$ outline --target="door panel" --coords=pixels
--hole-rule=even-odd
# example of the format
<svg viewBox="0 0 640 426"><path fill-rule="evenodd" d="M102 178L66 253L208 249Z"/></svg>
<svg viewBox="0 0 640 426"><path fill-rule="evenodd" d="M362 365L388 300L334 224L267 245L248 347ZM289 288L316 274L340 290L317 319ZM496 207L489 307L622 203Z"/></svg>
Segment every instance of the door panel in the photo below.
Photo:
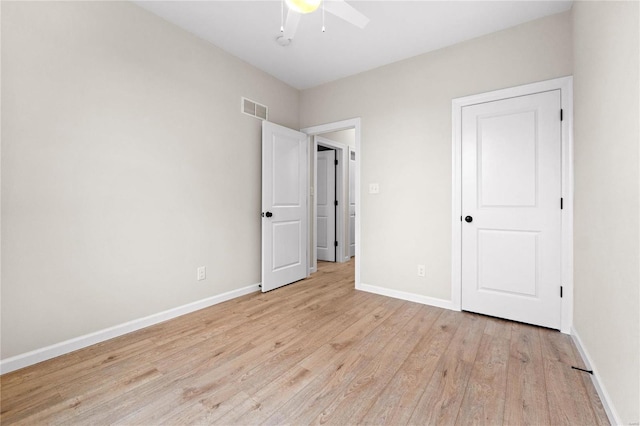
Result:
<svg viewBox="0 0 640 426"><path fill-rule="evenodd" d="M301 163L304 159L299 158L299 140L292 137L288 138L279 134L273 142L272 161L273 167L272 171L273 175L273 191L272 206L283 207L291 206L294 207L301 205L300 196L300 174Z"/></svg>
<svg viewBox="0 0 640 426"><path fill-rule="evenodd" d="M528 296L536 296L537 292L538 248L538 232L493 230L478 230L478 287L479 291L500 292ZM516 275L519 280L512 280Z"/></svg>
<svg viewBox="0 0 640 426"><path fill-rule="evenodd" d="M537 168L536 149L536 115L534 111L500 114L495 116L479 117L477 123L478 128L479 184L479 207L502 206L534 206L536 202L536 172Z"/></svg>
<svg viewBox="0 0 640 426"><path fill-rule="evenodd" d="M317 245L317 260L335 262L335 248L334 243L335 239L336 215L334 202L336 198L335 189L335 150L326 150L317 152Z"/></svg>
<svg viewBox="0 0 640 426"><path fill-rule="evenodd" d="M301 279L305 278L308 272L307 265L307 170L308 166L307 151L307 138L304 134L263 120L262 134L262 291L265 292Z"/></svg>
<svg viewBox="0 0 640 426"><path fill-rule="evenodd" d="M462 222L462 309L552 328L560 329L561 243L561 149L560 94L558 90L463 107L462 116L462 213L473 220Z"/></svg>
<svg viewBox="0 0 640 426"><path fill-rule="evenodd" d="M273 224L273 245L272 249L273 253L273 258L272 271L275 272L302 263L300 241L302 232L301 225L301 221L295 220L296 221L278 222Z"/></svg>

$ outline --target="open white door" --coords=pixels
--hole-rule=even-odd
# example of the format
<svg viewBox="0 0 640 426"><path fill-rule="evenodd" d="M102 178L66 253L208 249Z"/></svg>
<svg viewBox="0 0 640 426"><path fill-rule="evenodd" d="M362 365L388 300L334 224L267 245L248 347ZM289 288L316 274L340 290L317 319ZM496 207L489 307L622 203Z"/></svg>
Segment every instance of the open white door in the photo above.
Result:
<svg viewBox="0 0 640 426"><path fill-rule="evenodd" d="M307 277L307 242L308 228L307 197L308 177L307 136L300 132L265 121L263 121L262 130L262 291L265 292L302 279Z"/></svg>
<svg viewBox="0 0 640 426"><path fill-rule="evenodd" d="M462 309L551 328L560 329L562 264L561 241L562 224L561 219L561 148L561 108L560 89L467 106L462 109L462 263Z"/></svg>
<svg viewBox="0 0 640 426"><path fill-rule="evenodd" d="M317 210L317 259L323 261L336 262L336 172L335 168L336 152L333 150L325 150L317 152L317 186L316 190Z"/></svg>

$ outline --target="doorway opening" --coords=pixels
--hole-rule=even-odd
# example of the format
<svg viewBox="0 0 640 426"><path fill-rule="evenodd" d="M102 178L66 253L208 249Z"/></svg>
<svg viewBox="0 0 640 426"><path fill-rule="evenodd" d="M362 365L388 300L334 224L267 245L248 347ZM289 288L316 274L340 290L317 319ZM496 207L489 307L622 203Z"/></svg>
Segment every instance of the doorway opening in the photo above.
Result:
<svg viewBox="0 0 640 426"><path fill-rule="evenodd" d="M335 259L328 261L341 263L350 261L354 264L356 287L359 282L359 264L358 260L360 235L358 215L359 211L359 176L358 151L360 143L360 118L352 119L305 128L300 131L309 135L310 151L310 174L309 209L310 213L309 242L309 274L318 271L318 260L323 261L318 255L320 239L318 231L324 232L325 228L323 223L318 228L318 167L319 153L331 151L335 153L335 159L338 163L335 168L335 196L334 200L335 208L334 242ZM326 236L332 235L330 227ZM324 173L320 173L321 180Z"/></svg>

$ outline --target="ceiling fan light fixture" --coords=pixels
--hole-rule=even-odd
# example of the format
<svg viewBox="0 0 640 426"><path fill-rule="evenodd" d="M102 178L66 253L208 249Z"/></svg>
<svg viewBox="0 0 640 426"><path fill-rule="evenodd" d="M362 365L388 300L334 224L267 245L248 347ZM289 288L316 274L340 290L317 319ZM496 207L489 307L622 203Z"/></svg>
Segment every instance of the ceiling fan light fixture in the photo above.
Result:
<svg viewBox="0 0 640 426"><path fill-rule="evenodd" d="M322 0L285 0L289 8L296 12L303 14L310 13L316 10L320 5Z"/></svg>

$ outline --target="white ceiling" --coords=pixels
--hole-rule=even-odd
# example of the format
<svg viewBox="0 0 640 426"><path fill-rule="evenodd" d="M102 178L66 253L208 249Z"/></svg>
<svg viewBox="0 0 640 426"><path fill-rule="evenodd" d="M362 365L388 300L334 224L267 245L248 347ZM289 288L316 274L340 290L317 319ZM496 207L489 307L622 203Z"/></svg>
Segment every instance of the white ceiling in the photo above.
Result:
<svg viewBox="0 0 640 426"><path fill-rule="evenodd" d="M292 43L283 48L275 40L280 35L281 15L281 1L237 1L134 1L140 6L236 56L298 89L304 89L434 50L466 40L570 9L572 2L559 0L551 1L372 1L350 0L350 4L371 19L366 29L359 29L328 13L325 16L326 33L321 33L322 14L320 10L303 16Z"/></svg>

